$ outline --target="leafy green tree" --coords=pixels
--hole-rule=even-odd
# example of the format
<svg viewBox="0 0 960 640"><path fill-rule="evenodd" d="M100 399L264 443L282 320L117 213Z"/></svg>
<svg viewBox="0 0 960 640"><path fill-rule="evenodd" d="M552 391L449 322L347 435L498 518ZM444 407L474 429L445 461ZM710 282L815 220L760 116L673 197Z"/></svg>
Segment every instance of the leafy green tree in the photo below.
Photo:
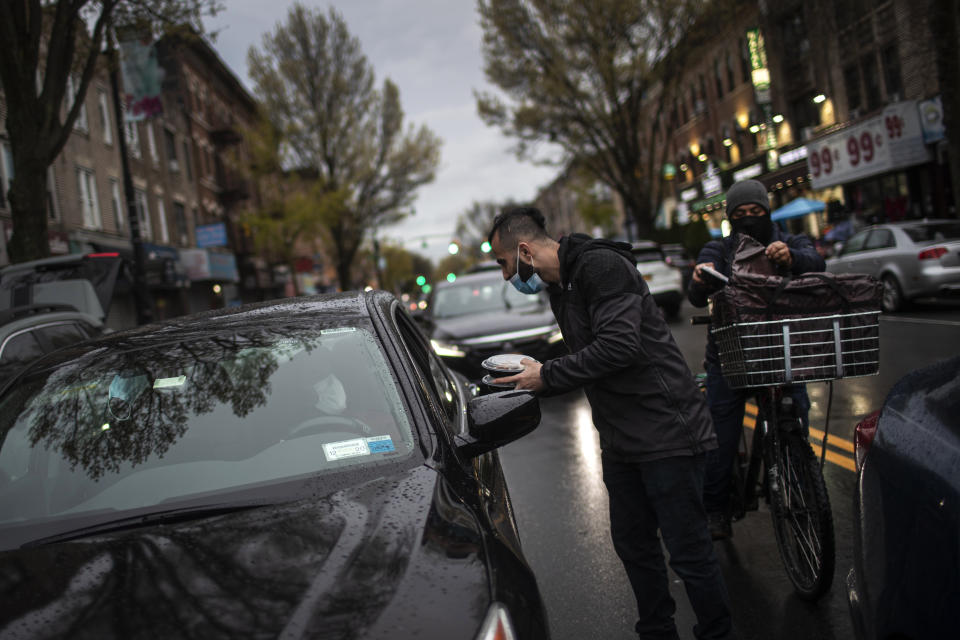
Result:
<svg viewBox="0 0 960 640"><path fill-rule="evenodd" d="M283 139L283 166L313 173L322 193L349 193L342 207L330 207L323 224L333 252L342 289L354 287L351 270L368 230L392 224L404 218L419 187L433 180L439 160L440 139L426 127L405 127L398 89L388 78L377 91L373 69L363 54L358 40L350 34L342 17L331 8L327 16L297 3L290 10L285 21L263 36L262 48L251 47L248 54L250 74L267 115Z"/></svg>
<svg viewBox="0 0 960 640"><path fill-rule="evenodd" d="M243 132L249 151L249 165L239 168L245 171L250 179L258 184L261 197L261 206L245 215L242 222L249 227L258 251L289 266L291 274L295 272L294 261L305 248L314 253L319 244L328 245L329 241L325 234L328 225L342 215L348 195L345 189L330 191L323 188L323 184L315 179L315 171L289 172L283 170L281 159L282 136L266 118L262 118L256 126Z"/></svg>
<svg viewBox="0 0 960 640"><path fill-rule="evenodd" d="M520 158L533 157L540 143L555 143L564 149L565 161L576 160L621 195L627 215L633 218L641 235L648 235L654 224L653 192L659 178L654 172L655 159L640 143L665 126L661 120L689 57L714 30L728 0L595 0L589 3L558 0L477 0L482 25L486 78L506 94L507 102L490 93L477 94L478 113L489 124L518 140L517 151ZM657 103L652 109L644 102L655 94ZM708 10L713 16L709 21L702 18ZM652 112L652 120L643 116Z"/></svg>
<svg viewBox="0 0 960 640"><path fill-rule="evenodd" d="M219 3L215 0L3 0L0 4L0 87L3 91L7 112L5 128L9 136L15 171L9 194L12 212L13 232L8 244L11 262L19 262L48 256L46 201L48 168L63 148L72 132L103 49L105 37L110 26L157 30L189 25L198 32L202 30L201 15L218 11ZM68 80L74 72L79 79L73 95L67 95Z"/></svg>

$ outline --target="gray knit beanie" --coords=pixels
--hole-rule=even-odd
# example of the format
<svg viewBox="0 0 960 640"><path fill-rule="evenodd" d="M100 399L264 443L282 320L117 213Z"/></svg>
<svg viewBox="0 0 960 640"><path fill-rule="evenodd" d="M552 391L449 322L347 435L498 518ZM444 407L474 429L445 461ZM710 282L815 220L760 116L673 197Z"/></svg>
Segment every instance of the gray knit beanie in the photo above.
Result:
<svg viewBox="0 0 960 640"><path fill-rule="evenodd" d="M769 215L770 211L769 198L766 187L759 181L752 179L748 179L736 183L731 186L727 192L726 197L726 212L728 217L737 207L747 204L756 204L761 206Z"/></svg>

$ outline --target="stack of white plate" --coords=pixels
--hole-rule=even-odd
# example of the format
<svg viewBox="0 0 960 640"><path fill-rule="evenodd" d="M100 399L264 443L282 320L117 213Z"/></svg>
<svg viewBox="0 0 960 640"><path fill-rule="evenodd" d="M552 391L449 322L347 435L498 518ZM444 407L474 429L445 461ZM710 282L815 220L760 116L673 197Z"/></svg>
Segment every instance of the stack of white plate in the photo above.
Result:
<svg viewBox="0 0 960 640"><path fill-rule="evenodd" d="M525 367L520 361L528 358L534 361L534 359L522 354L499 354L488 358L481 363L481 367L493 373L483 376L482 383L492 388L503 389L511 389L515 387L515 383L498 383L495 379L513 375L523 371Z"/></svg>

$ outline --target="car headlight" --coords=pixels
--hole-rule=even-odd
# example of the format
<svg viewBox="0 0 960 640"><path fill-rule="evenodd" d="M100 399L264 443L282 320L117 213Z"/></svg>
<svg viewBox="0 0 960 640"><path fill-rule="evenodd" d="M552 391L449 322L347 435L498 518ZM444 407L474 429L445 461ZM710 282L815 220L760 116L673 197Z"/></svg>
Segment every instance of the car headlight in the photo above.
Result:
<svg viewBox="0 0 960 640"><path fill-rule="evenodd" d="M562 341L563 337L561 332L558 328L548 336L547 342L550 344L554 344Z"/></svg>
<svg viewBox="0 0 960 640"><path fill-rule="evenodd" d="M495 601L490 607L486 617L475 640L515 640L516 635L505 606Z"/></svg>
<svg viewBox="0 0 960 640"><path fill-rule="evenodd" d="M465 357L466 353L460 349L455 345L431 339L431 345L438 356L445 357Z"/></svg>

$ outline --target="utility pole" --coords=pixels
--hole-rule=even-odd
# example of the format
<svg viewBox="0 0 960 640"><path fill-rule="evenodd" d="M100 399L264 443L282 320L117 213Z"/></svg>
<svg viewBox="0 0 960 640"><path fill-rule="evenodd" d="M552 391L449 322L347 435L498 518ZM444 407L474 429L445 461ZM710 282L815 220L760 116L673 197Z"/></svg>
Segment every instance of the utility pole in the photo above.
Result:
<svg viewBox="0 0 960 640"><path fill-rule="evenodd" d="M115 34L108 26L108 54L110 61L110 75L113 105L116 116L118 145L120 154L126 204L127 208L131 242L134 254L133 275L133 291L138 325L148 324L153 321L152 299L148 290L145 275L145 252L140 231L140 223L136 205L134 188L130 171L125 133L124 118L120 98L118 78L118 71L120 63Z"/></svg>

